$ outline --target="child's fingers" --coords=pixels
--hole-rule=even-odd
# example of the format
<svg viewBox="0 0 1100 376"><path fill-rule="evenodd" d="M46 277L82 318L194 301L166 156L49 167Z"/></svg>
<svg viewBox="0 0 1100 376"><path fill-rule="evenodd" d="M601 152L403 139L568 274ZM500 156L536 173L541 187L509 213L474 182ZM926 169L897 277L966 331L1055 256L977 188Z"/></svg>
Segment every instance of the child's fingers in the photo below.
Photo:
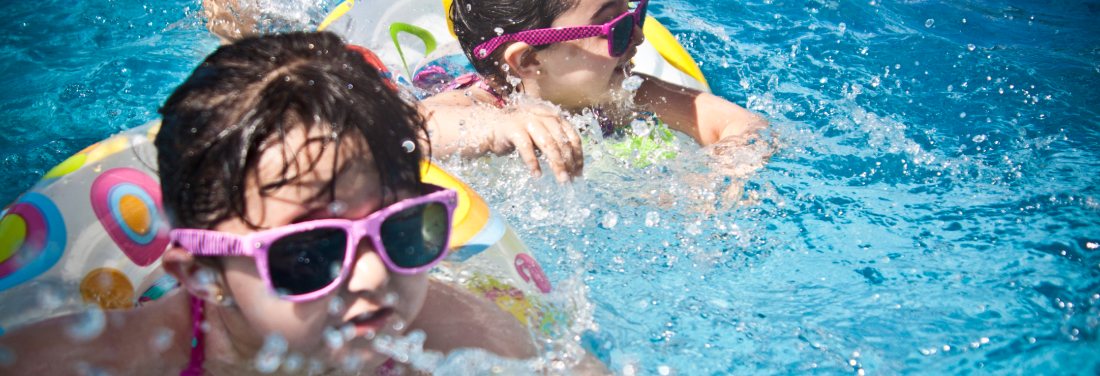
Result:
<svg viewBox="0 0 1100 376"><path fill-rule="evenodd" d="M549 163L558 181L563 182L569 181L571 176L561 149L558 144L558 138L555 134L554 127L549 127L545 124L541 122L531 122L527 124L527 129L534 143Z"/></svg>
<svg viewBox="0 0 1100 376"><path fill-rule="evenodd" d="M531 171L533 176L540 177L542 173L534 148L534 144L528 134L515 134L515 137L512 141L515 151L519 154L521 158Z"/></svg>
<svg viewBox="0 0 1100 376"><path fill-rule="evenodd" d="M574 176L579 176L583 171L584 164L583 145L578 131L567 121L563 121L565 128L566 137L573 155L574 172Z"/></svg>
<svg viewBox="0 0 1100 376"><path fill-rule="evenodd" d="M572 144L568 134L572 127L568 122L561 121L555 119L544 125L551 139L548 142L550 146L556 148L562 162L562 171L569 177L578 176L583 166L583 160L578 158L576 152L579 145Z"/></svg>

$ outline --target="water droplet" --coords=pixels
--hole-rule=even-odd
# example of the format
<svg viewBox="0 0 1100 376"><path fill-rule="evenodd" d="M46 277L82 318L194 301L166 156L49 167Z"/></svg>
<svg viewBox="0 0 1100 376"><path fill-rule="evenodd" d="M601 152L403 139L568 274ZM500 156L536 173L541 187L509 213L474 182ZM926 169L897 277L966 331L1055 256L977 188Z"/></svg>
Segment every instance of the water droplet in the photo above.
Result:
<svg viewBox="0 0 1100 376"><path fill-rule="evenodd" d="M353 354L349 354L343 358L341 363L342 370L348 373L358 373L358 372L362 365L362 359L359 355Z"/></svg>
<svg viewBox="0 0 1100 376"><path fill-rule="evenodd" d="M959 114L959 118L962 119L967 117L967 116L966 112L960 112Z"/></svg>
<svg viewBox="0 0 1100 376"><path fill-rule="evenodd" d="M328 210L331 215L336 216L341 216L347 212L348 206L346 202L339 200L335 200L328 205Z"/></svg>
<svg viewBox="0 0 1100 376"><path fill-rule="evenodd" d="M844 34L846 30L846 23L842 22L838 24L838 31L840 34Z"/></svg>
<svg viewBox="0 0 1100 376"><path fill-rule="evenodd" d="M629 92L633 92L637 91L644 82L644 79L639 76L633 75L624 79L621 85L622 89L623 89Z"/></svg>
<svg viewBox="0 0 1100 376"><path fill-rule="evenodd" d="M111 374L109 372L101 368L92 365L86 362L78 362L74 367L77 372L76 373L80 375L91 376L108 376Z"/></svg>
<svg viewBox="0 0 1100 376"><path fill-rule="evenodd" d="M685 230L689 235L696 236L702 234L701 223L698 221L691 223L687 224Z"/></svg>
<svg viewBox="0 0 1100 376"><path fill-rule="evenodd" d="M976 48L977 47L973 44L968 44L967 46L967 50L970 51L974 51Z"/></svg>
<svg viewBox="0 0 1100 376"><path fill-rule="evenodd" d="M503 35L504 31L504 29L500 27L496 27L493 29L497 36Z"/></svg>
<svg viewBox="0 0 1100 376"><path fill-rule="evenodd" d="M399 299L399 294L395 292L388 292L384 297L382 301L382 305L389 306L396 305Z"/></svg>
<svg viewBox="0 0 1100 376"><path fill-rule="evenodd" d="M356 336L356 329L354 325L349 323L344 325L339 328L340 333L344 342L349 341Z"/></svg>
<svg viewBox="0 0 1100 376"><path fill-rule="evenodd" d="M332 350L338 350L342 348L344 344L344 339L343 335L341 331L335 328L331 327L326 327L322 333L324 341L327 347Z"/></svg>
<svg viewBox="0 0 1100 376"><path fill-rule="evenodd" d="M640 137L644 137L649 135L653 129L653 126L648 119L635 119L630 123L631 130L633 134Z"/></svg>
<svg viewBox="0 0 1100 376"><path fill-rule="evenodd" d="M67 328L66 332L71 338L79 342L87 341L95 338L102 334L106 326L106 315L102 309L96 306L82 312L75 317L75 322Z"/></svg>
<svg viewBox="0 0 1100 376"><path fill-rule="evenodd" d="M275 334L270 334L265 337L264 343L254 359L254 366L259 372L267 374L275 372L280 366L288 347L288 342L281 335Z"/></svg>
<svg viewBox="0 0 1100 376"><path fill-rule="evenodd" d="M530 209L530 217L536 221L540 221L549 218L550 214L548 210L544 208L540 205L537 205Z"/></svg>
<svg viewBox="0 0 1100 376"><path fill-rule="evenodd" d="M934 26L935 20L930 18L926 20L924 25L925 25L926 28L930 28Z"/></svg>
<svg viewBox="0 0 1100 376"><path fill-rule="evenodd" d="M302 367L304 363L304 359L302 355L296 353L288 355L283 363L283 367L282 368L284 372L292 374L297 374Z"/></svg>
<svg viewBox="0 0 1100 376"><path fill-rule="evenodd" d="M983 134L981 135L977 135L972 138L972 141L975 143L981 143L987 140L987 136Z"/></svg>
<svg viewBox="0 0 1100 376"><path fill-rule="evenodd" d="M660 222L660 214L654 211L651 211L646 214L645 219L645 227L656 227Z"/></svg>
<svg viewBox="0 0 1100 376"><path fill-rule="evenodd" d="M328 313L334 316L338 316L343 313L346 307L344 300L338 296L330 300L328 304Z"/></svg>
<svg viewBox="0 0 1100 376"><path fill-rule="evenodd" d="M671 367L670 367L666 365L662 365L657 367L657 371L659 375L663 376L667 376L671 374L672 372Z"/></svg>
<svg viewBox="0 0 1100 376"><path fill-rule="evenodd" d="M601 219L600 226L606 229L614 229L618 222L618 215L614 212L610 212L605 213Z"/></svg>
<svg viewBox="0 0 1100 376"><path fill-rule="evenodd" d="M877 88L881 83L881 81L880 77L876 76L871 78L870 84L873 88Z"/></svg>
<svg viewBox="0 0 1100 376"><path fill-rule="evenodd" d="M1100 243L1094 242L1087 242L1086 244L1086 248L1092 250L1094 250L1100 248Z"/></svg>
<svg viewBox="0 0 1100 376"><path fill-rule="evenodd" d="M151 339L150 344L151 348L156 352L161 353L168 350L171 346L175 335L174 331L168 328L160 328L155 330Z"/></svg>
<svg viewBox="0 0 1100 376"><path fill-rule="evenodd" d="M404 140L402 143L402 147L405 151L407 153L411 153L415 151L416 149L416 143L411 140Z"/></svg>
<svg viewBox="0 0 1100 376"><path fill-rule="evenodd" d="M38 299L38 303L44 311L53 311L57 309L62 305L64 301L60 292L51 284L40 289Z"/></svg>

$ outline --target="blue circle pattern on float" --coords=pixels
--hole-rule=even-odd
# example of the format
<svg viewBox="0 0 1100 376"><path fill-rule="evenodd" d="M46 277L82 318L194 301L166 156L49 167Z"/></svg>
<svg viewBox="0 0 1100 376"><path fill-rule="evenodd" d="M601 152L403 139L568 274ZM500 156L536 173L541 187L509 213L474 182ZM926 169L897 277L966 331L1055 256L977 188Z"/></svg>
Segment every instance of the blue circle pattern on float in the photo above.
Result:
<svg viewBox="0 0 1100 376"><path fill-rule="evenodd" d="M3 218L7 219L10 216L19 216L26 224L26 231L23 237L21 246L6 260L0 261L0 269L4 271L0 276L0 292L41 275L54 266L61 258L66 247L67 235L62 215L55 203L45 195L35 192L28 192L6 211Z"/></svg>

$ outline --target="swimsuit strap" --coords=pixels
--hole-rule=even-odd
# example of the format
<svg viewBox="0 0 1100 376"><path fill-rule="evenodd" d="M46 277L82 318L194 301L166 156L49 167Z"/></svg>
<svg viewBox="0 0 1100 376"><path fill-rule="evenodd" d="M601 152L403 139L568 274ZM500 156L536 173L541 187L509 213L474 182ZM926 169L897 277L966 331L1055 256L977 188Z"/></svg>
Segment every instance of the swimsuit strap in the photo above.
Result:
<svg viewBox="0 0 1100 376"><path fill-rule="evenodd" d="M490 93L496 100L495 106L504 107L505 103L505 99L498 93L479 75L475 73L469 73L458 77L450 84L445 87L444 90L452 90L468 88L476 84L480 88Z"/></svg>
<svg viewBox="0 0 1100 376"><path fill-rule="evenodd" d="M201 376L203 372L202 366L205 357L204 344L204 333L202 329L202 325L204 312L202 300L194 296L190 296L192 323L192 335L190 359L188 365L180 374L182 376Z"/></svg>
<svg viewBox="0 0 1100 376"><path fill-rule="evenodd" d="M606 138L612 136L616 128L615 124L611 120L605 113L601 107L593 107L593 112L600 126L602 135Z"/></svg>

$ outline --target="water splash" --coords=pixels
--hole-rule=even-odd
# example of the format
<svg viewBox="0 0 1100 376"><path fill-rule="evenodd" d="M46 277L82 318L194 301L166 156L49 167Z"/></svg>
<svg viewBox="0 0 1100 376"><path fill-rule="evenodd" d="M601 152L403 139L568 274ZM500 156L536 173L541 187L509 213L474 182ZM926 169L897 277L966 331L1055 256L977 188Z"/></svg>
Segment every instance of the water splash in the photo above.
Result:
<svg viewBox="0 0 1100 376"><path fill-rule="evenodd" d="M627 77L622 81L621 86L622 89L628 92L636 92L641 86L644 82L644 79L639 76L632 75Z"/></svg>
<svg viewBox="0 0 1100 376"><path fill-rule="evenodd" d="M151 349L158 353L162 353L170 349L175 338L175 332L169 328L163 327L154 330L149 344Z"/></svg>
<svg viewBox="0 0 1100 376"><path fill-rule="evenodd" d="M386 336L379 336L372 343L374 349L400 363L408 364L415 369L426 372L433 372L438 369L444 358L442 354L437 352L426 350L422 347L426 338L426 334L420 330L414 330L402 337Z"/></svg>
<svg viewBox="0 0 1100 376"><path fill-rule="evenodd" d="M267 374L273 373L279 369L283 362L283 358L286 354L288 349L288 343L286 339L280 335L276 334L270 334L265 337L264 343L254 359L253 364L257 371Z"/></svg>
<svg viewBox="0 0 1100 376"><path fill-rule="evenodd" d="M107 324L107 320L105 312L97 306L90 306L89 308L73 317L73 321L66 329L66 334L72 339L77 342L86 342L98 337L105 331Z"/></svg>

